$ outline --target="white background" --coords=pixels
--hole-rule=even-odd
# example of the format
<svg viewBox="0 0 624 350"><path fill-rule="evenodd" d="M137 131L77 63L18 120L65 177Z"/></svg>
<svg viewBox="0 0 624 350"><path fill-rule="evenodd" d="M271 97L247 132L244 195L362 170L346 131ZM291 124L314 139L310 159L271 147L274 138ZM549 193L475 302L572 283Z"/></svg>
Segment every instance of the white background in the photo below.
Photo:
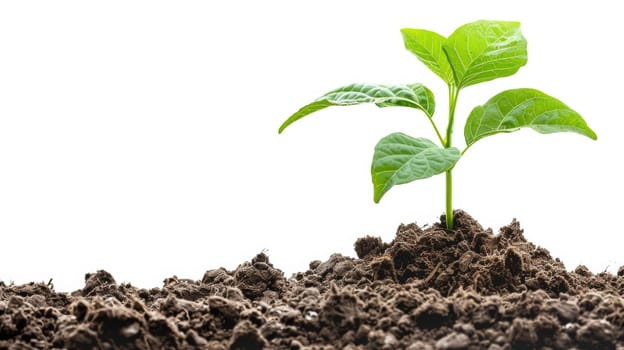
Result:
<svg viewBox="0 0 624 350"><path fill-rule="evenodd" d="M514 76L462 90L457 113L455 144L463 147L463 122L471 109L505 88L534 87L557 97L581 113L599 136L597 143L576 134L540 135L529 130L483 139L462 158L455 171L455 207L464 209L494 231L518 217L529 239L563 260L569 269L585 263L594 273L623 266L621 222L623 125L621 107L624 76L621 17L613 2L404 1L297 1L20 1L0 3L0 280L19 283L52 279L58 291L81 289L84 273L106 268L119 281L143 287L159 286L170 275L200 280L205 270L222 266L231 269L266 248L272 262L288 276L336 252L353 256L353 241L368 233L390 242L399 223L434 223L444 209L443 176L393 188L378 205L373 204L369 169L373 148L378 139L394 131L434 138L425 116L412 109L378 109L372 106L327 109L298 122L278 137L277 128L292 112L327 91L350 82L393 83L421 82L433 89L438 101L437 121L443 129L447 106L445 85L402 46L400 27L426 28L448 36L458 25L479 19L519 20L529 44L529 63Z"/></svg>

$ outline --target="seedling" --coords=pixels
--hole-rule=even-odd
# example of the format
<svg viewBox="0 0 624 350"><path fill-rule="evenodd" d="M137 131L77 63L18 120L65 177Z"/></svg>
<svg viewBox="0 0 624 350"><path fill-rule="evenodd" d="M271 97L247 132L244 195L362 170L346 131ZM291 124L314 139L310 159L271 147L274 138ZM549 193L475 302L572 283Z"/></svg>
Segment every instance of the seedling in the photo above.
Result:
<svg viewBox="0 0 624 350"><path fill-rule="evenodd" d="M574 132L596 140L597 136L578 113L557 99L535 89L522 88L503 91L471 111L464 126L465 147L462 151L452 146L453 127L459 92L469 86L512 75L527 63L527 42L520 30L520 23L482 20L460 26L448 38L427 30L406 28L401 30L405 47L447 84L449 107L446 131L443 135L433 118L435 105L433 92L421 84L396 85L352 84L331 91L301 108L284 122L279 129L279 133L294 122L310 114L331 106L346 106L371 103L381 107L408 107L421 110L429 120L441 146L428 139L396 132L382 138L375 147L371 169L375 204L393 186L431 177L445 172L446 180L446 228L453 229L452 186L452 171L459 159L474 143L487 136L515 131L527 127L544 134L559 132Z"/></svg>

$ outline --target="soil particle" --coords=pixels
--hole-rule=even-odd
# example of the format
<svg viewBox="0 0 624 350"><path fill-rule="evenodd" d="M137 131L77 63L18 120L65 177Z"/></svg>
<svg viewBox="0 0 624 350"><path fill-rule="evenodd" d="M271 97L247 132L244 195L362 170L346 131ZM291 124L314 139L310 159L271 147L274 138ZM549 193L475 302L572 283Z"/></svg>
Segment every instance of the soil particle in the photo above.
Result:
<svg viewBox="0 0 624 350"><path fill-rule="evenodd" d="M383 256L373 259L370 265L373 272L373 280L383 280L388 279L394 282L397 282L397 276L393 261L390 257L386 256Z"/></svg>
<svg viewBox="0 0 624 350"><path fill-rule="evenodd" d="M269 263L268 258L265 253L261 253L252 259L251 263L245 263L238 267L234 274L235 284L243 293L246 297L252 300L257 299L265 295L275 295L281 293L283 286L285 282L283 274L280 270L276 269Z"/></svg>
<svg viewBox="0 0 624 350"><path fill-rule="evenodd" d="M435 344L435 349L440 350L462 350L467 349L470 344L470 340L468 336L464 334L453 332L439 339Z"/></svg>
<svg viewBox="0 0 624 350"><path fill-rule="evenodd" d="M350 288L343 288L339 290L333 283L327 296L327 297L321 305L320 321L330 326L333 329L357 329L360 322L361 304L356 295L355 296Z"/></svg>
<svg viewBox="0 0 624 350"><path fill-rule="evenodd" d="M617 336L613 327L607 320L589 320L586 324L579 328L576 335L576 339L582 349L615 349L615 341Z"/></svg>
<svg viewBox="0 0 624 350"><path fill-rule="evenodd" d="M119 291L115 280L111 274L103 270L99 270L95 273L87 273L85 276L85 287L81 290L74 293L76 295L80 295L86 297L96 296L100 295L117 297L116 298L121 301L124 297L123 292Z"/></svg>
<svg viewBox="0 0 624 350"><path fill-rule="evenodd" d="M419 327L427 329L439 328L443 325L449 325L452 321L449 312L449 307L446 303L435 300L425 302L412 312L412 318Z"/></svg>
<svg viewBox="0 0 624 350"><path fill-rule="evenodd" d="M228 272L228 271L223 268L219 268L217 269L209 270L205 272L201 282L204 284L211 285L213 284L232 285L234 280L232 276Z"/></svg>
<svg viewBox="0 0 624 350"><path fill-rule="evenodd" d="M431 344L421 341L415 341L407 347L407 350L434 350L434 348Z"/></svg>
<svg viewBox="0 0 624 350"><path fill-rule="evenodd" d="M264 349L267 345L266 340L259 334L257 329L248 321L243 321L237 324L232 333L232 336L229 347L230 350L260 350Z"/></svg>
<svg viewBox="0 0 624 350"><path fill-rule="evenodd" d="M567 301L549 300L546 304L546 311L552 310L559 320L564 324L576 321L579 315L580 311L579 307L575 304Z"/></svg>
<svg viewBox="0 0 624 350"><path fill-rule="evenodd" d="M217 327L228 329L232 329L236 325L240 318L241 305L240 304L219 296L212 296L207 299L207 304L211 314L216 323Z"/></svg>
<svg viewBox="0 0 624 350"><path fill-rule="evenodd" d="M533 322L530 320L522 318L517 318L513 320L512 325L508 332L509 336L510 342L513 348L520 349L533 349L538 339L536 331Z"/></svg>
<svg viewBox="0 0 624 350"><path fill-rule="evenodd" d="M73 325L62 329L53 341L53 346L58 348L75 349L99 349L103 347L96 332L85 325Z"/></svg>
<svg viewBox="0 0 624 350"><path fill-rule="evenodd" d="M199 281L174 276L164 280L162 288L140 289L128 284L118 284L110 273L101 270L85 275L85 287L70 294L55 292L51 282L17 285L0 283L0 349L286 349L290 350L459 349L624 349L624 267L620 268L617 275L606 273L593 274L583 265L569 272L558 259L553 259L547 250L527 241L516 219L495 234L491 229L485 229L463 211L455 211L455 230L446 230L444 215L439 223L423 228L415 224L400 225L392 242L384 243L379 237L367 236L355 242L356 258L333 253L328 259L311 261L308 269L289 278L271 264L267 255L262 252L232 271L222 268L207 270Z"/></svg>
<svg viewBox="0 0 624 350"><path fill-rule="evenodd" d="M363 259L369 257L373 257L381 254L385 250L386 246L382 241L380 237L367 236L362 238L357 239L354 245L355 251L358 258Z"/></svg>

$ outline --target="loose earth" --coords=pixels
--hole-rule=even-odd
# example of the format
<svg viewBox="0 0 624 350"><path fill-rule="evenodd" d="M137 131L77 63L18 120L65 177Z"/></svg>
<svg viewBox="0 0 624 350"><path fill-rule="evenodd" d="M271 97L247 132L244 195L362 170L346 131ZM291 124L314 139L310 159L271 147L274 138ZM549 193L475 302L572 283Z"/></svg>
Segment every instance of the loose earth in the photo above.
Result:
<svg viewBox="0 0 624 350"><path fill-rule="evenodd" d="M325 261L312 261L308 270L286 278L262 252L232 271L221 268L206 271L201 280L166 278L162 288L144 289L119 283L106 271L85 274L85 287L70 294L55 292L51 284L39 283L16 285L0 283L0 350L55 349L286 349L330 350L383 349L433 350L490 349L624 349L624 268L620 268L616 276L608 273L592 274L584 265L568 272L561 261L552 258L547 250L526 241L516 219L495 234L489 229L485 229L463 211L455 211L455 230L446 231L444 215L438 223L426 228L411 224L399 226L394 241L387 243L371 235L355 241L356 258L335 254Z"/></svg>

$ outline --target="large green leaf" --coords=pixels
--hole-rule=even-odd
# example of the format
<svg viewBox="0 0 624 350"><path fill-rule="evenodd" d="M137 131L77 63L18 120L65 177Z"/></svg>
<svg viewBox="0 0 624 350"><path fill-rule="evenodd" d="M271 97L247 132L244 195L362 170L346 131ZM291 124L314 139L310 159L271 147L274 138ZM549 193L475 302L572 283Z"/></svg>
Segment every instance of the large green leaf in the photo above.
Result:
<svg viewBox="0 0 624 350"><path fill-rule="evenodd" d="M294 122L312 113L331 106L345 106L369 103L375 104L379 107L387 107L396 106L409 107L419 109L426 113L429 118L433 115L435 108L435 103L433 93L421 84L396 85L395 86L368 84L352 84L331 91L320 97L313 102L303 107L287 119L279 128L279 134L288 126Z"/></svg>
<svg viewBox="0 0 624 350"><path fill-rule="evenodd" d="M524 88L509 90L500 93L489 100L483 105L474 108L466 121L464 133L467 147L484 137L499 133L512 132L524 127L528 127L540 133L569 132L575 132L595 140L597 136L588 126L581 116L562 102L538 90Z"/></svg>
<svg viewBox="0 0 624 350"><path fill-rule="evenodd" d="M461 88L502 77L510 76L527 63L527 43L520 30L520 23L516 22L486 21L482 20L463 25L450 35L443 47L454 73L457 86Z"/></svg>
<svg viewBox="0 0 624 350"><path fill-rule="evenodd" d="M443 45L446 41L445 37L439 34L427 30L407 28L401 29L401 31L406 49L416 55L418 59L428 67L432 71L441 78L448 84L454 83L454 78L452 69L443 50Z"/></svg>
<svg viewBox="0 0 624 350"><path fill-rule="evenodd" d="M371 168L372 179L374 187L374 200L376 204L388 190L395 185L404 184L415 180L428 178L446 171L452 168L460 157L460 152L455 148L441 148L426 138L416 138L400 133L393 133L381 139L376 145Z"/></svg>

